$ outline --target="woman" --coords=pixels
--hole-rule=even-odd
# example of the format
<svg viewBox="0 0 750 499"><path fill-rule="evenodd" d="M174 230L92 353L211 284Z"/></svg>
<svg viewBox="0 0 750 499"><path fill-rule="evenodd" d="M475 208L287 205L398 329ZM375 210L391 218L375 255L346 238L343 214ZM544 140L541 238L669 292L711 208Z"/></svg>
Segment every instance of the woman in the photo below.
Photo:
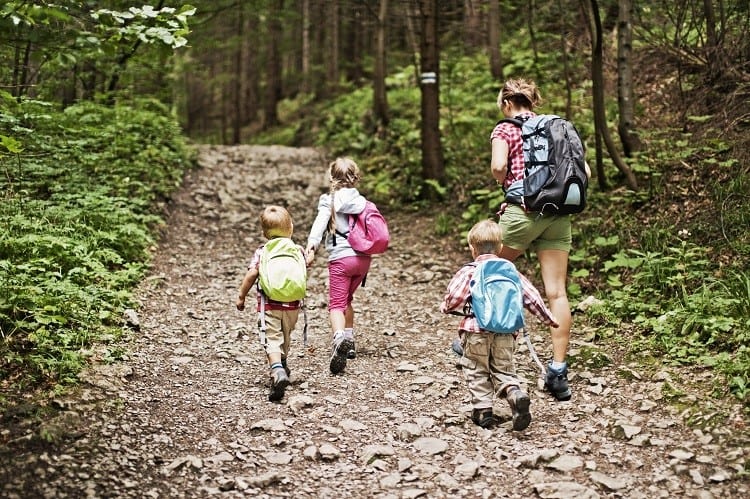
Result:
<svg viewBox="0 0 750 499"><path fill-rule="evenodd" d="M572 245L570 215L556 215L527 212L522 205L506 201L501 207L499 223L503 231L503 245L500 256L513 261L529 248L535 249L540 265L545 292L550 308L559 325L551 328L553 359L548 363L545 387L558 400L565 401L571 399L571 391L568 385L566 356L569 342L571 325L571 313L566 291L568 255ZM491 171L498 184L506 191L514 181L523 179L524 169L521 129L514 124L504 122L495 126L490 137L492 150ZM505 83L498 96L497 105L505 117L523 120L536 115L533 110L541 101L540 92L533 81L513 78ZM590 177L590 169L586 164L586 173Z"/></svg>

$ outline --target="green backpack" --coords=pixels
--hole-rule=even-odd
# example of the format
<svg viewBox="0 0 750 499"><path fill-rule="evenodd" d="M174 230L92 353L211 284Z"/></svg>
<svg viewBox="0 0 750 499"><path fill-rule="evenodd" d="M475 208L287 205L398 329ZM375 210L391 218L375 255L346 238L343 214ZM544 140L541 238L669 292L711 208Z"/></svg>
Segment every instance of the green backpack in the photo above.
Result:
<svg viewBox="0 0 750 499"><path fill-rule="evenodd" d="M260 259L259 278L259 286L264 295L271 300L281 302L291 302L301 300L305 297L307 276L306 263L303 253L291 238L280 237L269 240L265 245Z"/></svg>

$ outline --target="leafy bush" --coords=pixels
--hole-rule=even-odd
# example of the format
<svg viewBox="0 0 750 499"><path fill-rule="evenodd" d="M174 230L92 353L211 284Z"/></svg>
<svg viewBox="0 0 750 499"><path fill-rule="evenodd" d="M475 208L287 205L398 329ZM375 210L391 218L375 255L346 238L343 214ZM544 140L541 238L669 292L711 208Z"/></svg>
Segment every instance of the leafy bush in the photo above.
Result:
<svg viewBox="0 0 750 499"><path fill-rule="evenodd" d="M75 379L93 342L120 335L122 310L130 304L130 291L143 275L154 233L161 222L160 213L171 192L178 186L184 172L191 160L178 127L163 109L156 107L157 112L124 107L104 107L86 102L59 112L42 103L5 100L0 109L1 141L0 158L5 196L0 201L0 282L4 283L0 290L0 382L22 384L41 382L66 383Z"/></svg>

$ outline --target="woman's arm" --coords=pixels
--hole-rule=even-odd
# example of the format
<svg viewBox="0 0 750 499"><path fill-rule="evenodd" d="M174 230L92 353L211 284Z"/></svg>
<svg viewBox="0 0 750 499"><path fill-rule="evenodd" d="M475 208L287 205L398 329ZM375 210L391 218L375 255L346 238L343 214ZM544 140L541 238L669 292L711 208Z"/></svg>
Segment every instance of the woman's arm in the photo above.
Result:
<svg viewBox="0 0 750 499"><path fill-rule="evenodd" d="M508 163L509 148L507 143L504 139L496 137L491 142L492 149L491 164L491 172L493 177L501 185L504 181L507 173Z"/></svg>

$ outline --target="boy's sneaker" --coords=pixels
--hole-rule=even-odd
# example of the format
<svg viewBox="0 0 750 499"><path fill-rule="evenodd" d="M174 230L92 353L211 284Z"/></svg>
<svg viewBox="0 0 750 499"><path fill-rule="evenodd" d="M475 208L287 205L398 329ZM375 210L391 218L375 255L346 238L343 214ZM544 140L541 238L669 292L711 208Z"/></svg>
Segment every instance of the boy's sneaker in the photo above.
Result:
<svg viewBox="0 0 750 499"><path fill-rule="evenodd" d="M545 382L545 388L559 401L565 401L570 400L572 393L569 387L567 377L567 364L559 371L552 368L550 362L547 366L547 372Z"/></svg>
<svg viewBox="0 0 750 499"><path fill-rule="evenodd" d="M455 338L452 342L451 347L452 351L457 355L462 358L464 352L461 344L461 340L459 338Z"/></svg>
<svg viewBox="0 0 750 499"><path fill-rule="evenodd" d="M512 412L512 428L516 431L521 431L527 428L531 421L531 416L529 411L530 401L528 394L519 388L512 388L507 391L506 397Z"/></svg>
<svg viewBox="0 0 750 499"><path fill-rule="evenodd" d="M353 350L354 346L353 340L342 335L338 339L334 339L332 353L329 366L332 374L337 374L343 370L346 366L348 355L350 350Z"/></svg>
<svg viewBox="0 0 750 499"><path fill-rule="evenodd" d="M284 369L277 368L272 370L271 377L271 383L268 397L269 401L275 402L279 401L283 398L286 388L289 384L289 379L287 374Z"/></svg>
<svg viewBox="0 0 750 499"><path fill-rule="evenodd" d="M481 409L473 409L472 414L472 421L477 425L483 428L488 429L492 427L496 423L496 419L491 408L483 408Z"/></svg>
<svg viewBox="0 0 750 499"><path fill-rule="evenodd" d="M290 376L291 372L287 364L287 360L286 358L282 358L281 361L282 366L288 378Z"/></svg>

